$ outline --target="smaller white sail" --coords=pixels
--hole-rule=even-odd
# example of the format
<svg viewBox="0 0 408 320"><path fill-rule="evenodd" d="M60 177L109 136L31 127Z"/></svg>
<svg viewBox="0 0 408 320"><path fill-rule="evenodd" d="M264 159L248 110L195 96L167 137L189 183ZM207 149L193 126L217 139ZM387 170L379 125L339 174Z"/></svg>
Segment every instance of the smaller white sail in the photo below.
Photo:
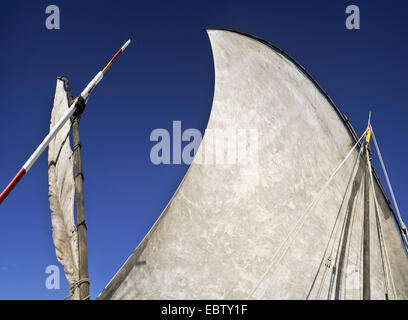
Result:
<svg viewBox="0 0 408 320"><path fill-rule="evenodd" d="M57 259L63 266L66 277L72 289L70 293L73 299L79 299L79 292L74 288L79 279L77 234L74 217L74 204L75 190L73 172L73 153L70 145L70 141L69 137L71 124L68 120L50 143L48 158L49 167L48 171L49 175L49 195L51 214L53 240L55 247ZM68 108L68 104L67 93L64 87L64 81L58 79L57 82L53 108L51 118L50 129L52 129Z"/></svg>

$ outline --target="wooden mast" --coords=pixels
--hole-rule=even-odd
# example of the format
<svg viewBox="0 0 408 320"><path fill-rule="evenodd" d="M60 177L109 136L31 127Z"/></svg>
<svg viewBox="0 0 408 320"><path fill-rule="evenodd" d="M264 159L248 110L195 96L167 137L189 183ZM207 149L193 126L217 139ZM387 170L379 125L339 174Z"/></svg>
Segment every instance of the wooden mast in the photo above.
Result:
<svg viewBox="0 0 408 320"><path fill-rule="evenodd" d="M369 211L369 169L367 163L365 172L364 195L364 218L363 225L364 223L363 232L363 300L370 300L370 240ZM365 149L366 156L369 156L368 147L366 144Z"/></svg>
<svg viewBox="0 0 408 320"><path fill-rule="evenodd" d="M89 286L90 284L88 270L88 264L87 245L85 215L82 166L81 151L81 146L79 132L79 124L80 118L85 108L85 103L82 97L79 96L75 106L77 110L73 115L72 120L73 143L74 171L75 196L77 224L78 248L79 279L76 290L79 289L79 298L82 300L90 298L89 291ZM65 77L59 77L64 83L66 91L69 105L72 105L74 101L69 85L69 80Z"/></svg>
<svg viewBox="0 0 408 320"><path fill-rule="evenodd" d="M79 257L78 261L79 265L79 281L78 285L79 291L80 300L88 300L90 297L89 292L90 280L89 282L88 267L87 242L87 235L86 233L87 229L85 219L84 194L83 185L82 160L81 157L81 146L79 134L79 123L81 112L85 107L85 103L82 97L78 97L77 105L82 105L77 107L78 112L74 113L72 126L73 134L73 142L74 148L73 152L74 158L74 171L75 187L76 207L77 223L78 245Z"/></svg>
<svg viewBox="0 0 408 320"><path fill-rule="evenodd" d="M89 291L89 286L90 284L88 272L88 264L87 245L85 215L84 201L83 180L81 150L81 146L79 134L79 124L80 118L85 108L85 101L80 95L75 105L76 110L72 117L73 146L74 168L75 198L77 223L78 248L79 280L74 291L78 289L79 291L79 298L82 300L87 300L90 298ZM64 81L64 84L67 95L69 105L73 105L74 101L69 85L69 80L65 77L59 77L60 80Z"/></svg>
<svg viewBox="0 0 408 320"><path fill-rule="evenodd" d="M369 206L370 174L369 166L370 165L370 152L369 143L371 134L370 123L371 113L370 111L368 125L368 129L366 135L364 150L365 149L366 162L367 164L365 170L364 195L364 208L363 231L363 300L371 300L370 283L370 235Z"/></svg>

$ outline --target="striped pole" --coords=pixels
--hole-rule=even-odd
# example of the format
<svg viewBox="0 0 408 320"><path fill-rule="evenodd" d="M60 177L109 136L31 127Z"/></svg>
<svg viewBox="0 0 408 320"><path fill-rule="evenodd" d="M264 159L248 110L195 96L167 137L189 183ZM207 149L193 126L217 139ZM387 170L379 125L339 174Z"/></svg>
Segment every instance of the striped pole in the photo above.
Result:
<svg viewBox="0 0 408 320"><path fill-rule="evenodd" d="M55 136L65 123L73 114L76 110L76 99L68 109L64 115L57 123L30 157L17 174L3 191L0 195L0 205L4 200L14 188L21 179L30 169L49 144L50 142ZM82 92L81 95L84 100L86 99L94 88L102 79L104 74L109 68L113 62L126 48L130 44L131 40L129 39L120 49L113 57L105 67L93 78Z"/></svg>

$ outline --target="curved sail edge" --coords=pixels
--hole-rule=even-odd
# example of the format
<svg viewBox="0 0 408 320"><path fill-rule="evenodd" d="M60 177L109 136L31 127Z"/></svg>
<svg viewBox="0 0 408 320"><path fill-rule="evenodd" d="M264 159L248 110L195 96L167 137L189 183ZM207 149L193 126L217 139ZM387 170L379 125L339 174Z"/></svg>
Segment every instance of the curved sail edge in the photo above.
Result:
<svg viewBox="0 0 408 320"><path fill-rule="evenodd" d="M245 165L238 163L226 165L200 163L196 157L173 197L150 231L97 299L305 299L311 291L311 298L317 298L313 285L316 279L322 283L321 298L359 299L361 291L361 239L362 207L361 192L362 162L358 162L358 154L341 170L316 207L308 211L308 207L326 180L354 143L355 133L347 120L308 72L281 50L273 50L258 39L235 32L223 30L208 30L214 56L215 74L215 87L213 105L207 129L254 134L258 137L257 162ZM384 197L379 197L385 239L388 244L393 276L399 298L408 298L408 261L389 207ZM374 212L371 224L372 295L374 299L384 299L384 278L378 237L375 232L376 227ZM336 261L342 265L334 284L324 278L320 266L327 258L325 247L337 248ZM338 238L331 235L338 217L342 217L343 231ZM207 130L199 150L207 156L207 145L211 140ZM250 153L251 143L244 143L244 150Z"/></svg>

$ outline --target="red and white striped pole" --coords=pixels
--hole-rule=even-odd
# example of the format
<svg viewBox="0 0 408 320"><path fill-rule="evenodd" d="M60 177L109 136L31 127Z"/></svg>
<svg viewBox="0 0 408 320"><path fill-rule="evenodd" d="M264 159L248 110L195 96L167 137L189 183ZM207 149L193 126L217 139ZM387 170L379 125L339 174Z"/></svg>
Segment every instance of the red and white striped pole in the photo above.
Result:
<svg viewBox="0 0 408 320"><path fill-rule="evenodd" d="M57 123L30 157L17 174L3 191L0 195L0 205L4 200L14 188L24 175L29 171L32 166L47 147L51 141L69 118L71 117L76 110L76 100L75 100L61 119ZM93 89L102 79L104 74L109 68L113 62L126 48L130 44L131 40L129 39L113 57L109 62L90 82L82 92L81 95L84 100L88 97L90 93Z"/></svg>

